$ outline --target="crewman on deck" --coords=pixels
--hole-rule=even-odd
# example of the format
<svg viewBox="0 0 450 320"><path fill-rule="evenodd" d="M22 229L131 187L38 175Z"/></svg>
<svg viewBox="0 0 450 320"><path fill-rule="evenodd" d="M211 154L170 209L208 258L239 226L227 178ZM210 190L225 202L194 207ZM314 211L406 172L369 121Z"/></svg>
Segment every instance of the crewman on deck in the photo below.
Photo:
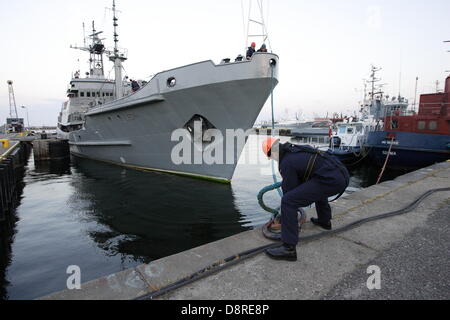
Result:
<svg viewBox="0 0 450 320"><path fill-rule="evenodd" d="M259 48L257 52L267 53L268 52L267 49L266 44L263 44L260 49Z"/></svg>
<svg viewBox="0 0 450 320"><path fill-rule="evenodd" d="M249 47L247 51L246 58L247 60L251 60L252 57L256 51L256 43L254 42L253 41L250 47Z"/></svg>
<svg viewBox="0 0 450 320"><path fill-rule="evenodd" d="M263 142L263 152L271 159L278 161L280 173L283 179L282 184L283 197L281 204L281 232L283 244L278 247L267 250L266 254L270 257L277 260L297 261L297 254L296 247L299 241L299 230L298 213L299 209L315 204L318 217L310 219L312 223L326 230L332 230L332 214L328 199L333 196L342 195L349 184L349 173L343 164L329 153L320 151L309 146L300 146L289 143L281 144L279 139L269 138Z"/></svg>
<svg viewBox="0 0 450 320"><path fill-rule="evenodd" d="M140 86L137 81L133 80L129 80L131 81L132 90L133 92L137 92L140 88Z"/></svg>

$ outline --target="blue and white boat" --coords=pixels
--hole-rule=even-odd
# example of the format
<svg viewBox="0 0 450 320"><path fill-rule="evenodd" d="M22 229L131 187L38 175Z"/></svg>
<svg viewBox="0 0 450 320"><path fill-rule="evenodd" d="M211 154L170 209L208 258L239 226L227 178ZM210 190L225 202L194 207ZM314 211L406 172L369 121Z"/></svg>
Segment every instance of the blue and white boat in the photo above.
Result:
<svg viewBox="0 0 450 320"><path fill-rule="evenodd" d="M351 119L345 122L339 123L335 126L337 126L336 134L331 137L330 141L329 152L331 153L343 163L347 165L352 165L358 163L360 158L364 156L364 145L368 136L369 132L375 130L377 124L372 117L359 121L352 121Z"/></svg>

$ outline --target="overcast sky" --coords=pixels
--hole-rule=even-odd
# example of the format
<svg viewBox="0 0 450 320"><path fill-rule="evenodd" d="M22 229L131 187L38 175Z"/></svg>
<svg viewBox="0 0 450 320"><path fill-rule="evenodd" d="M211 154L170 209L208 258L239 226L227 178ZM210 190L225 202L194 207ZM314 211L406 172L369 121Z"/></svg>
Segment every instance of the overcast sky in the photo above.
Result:
<svg viewBox="0 0 450 320"><path fill-rule="evenodd" d="M273 51L280 56L280 83L275 92L276 113L278 118L292 117L297 111L305 116L324 116L329 112L348 112L356 109L362 99L363 79L368 77L371 64L384 68L380 73L388 95L396 95L400 92L413 101L415 78L419 76L419 94L436 91L436 79L442 84L450 67L450 45L442 42L450 39L450 0L309 0L265 0L267 26ZM92 20L96 20L98 30L104 30L108 46L112 46L111 13L104 8L111 7L112 0L83 0L71 1L49 0L0 0L0 37L2 45L0 52L0 119L5 119L9 113L7 80L14 80L17 104L28 106L31 125L55 125L61 103L66 99L65 94L72 72L78 69L87 70L87 55L69 48L71 44L83 44L82 22L89 26ZM210 59L217 63L224 57L234 58L240 53L244 53L245 36L241 0L218 1L214 0L168 1L118 0L119 18L120 46L128 49L129 60L124 65L129 77L147 79L156 72ZM268 103L261 114L260 119L269 119ZM20 116L26 117L26 111L19 109ZM107 73L113 68L109 63L105 69Z"/></svg>

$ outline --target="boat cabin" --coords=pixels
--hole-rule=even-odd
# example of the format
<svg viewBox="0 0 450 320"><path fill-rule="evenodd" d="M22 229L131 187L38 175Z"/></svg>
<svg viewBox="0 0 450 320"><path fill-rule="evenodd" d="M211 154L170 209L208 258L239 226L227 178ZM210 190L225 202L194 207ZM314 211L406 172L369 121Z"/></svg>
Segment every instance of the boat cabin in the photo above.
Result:
<svg viewBox="0 0 450 320"><path fill-rule="evenodd" d="M417 114L409 115L402 114L401 112L393 112L392 115L387 115L385 119L385 130L390 131L408 132L434 134L450 135L450 75L446 80L445 90L441 93L425 94L421 95L420 99L419 110Z"/></svg>

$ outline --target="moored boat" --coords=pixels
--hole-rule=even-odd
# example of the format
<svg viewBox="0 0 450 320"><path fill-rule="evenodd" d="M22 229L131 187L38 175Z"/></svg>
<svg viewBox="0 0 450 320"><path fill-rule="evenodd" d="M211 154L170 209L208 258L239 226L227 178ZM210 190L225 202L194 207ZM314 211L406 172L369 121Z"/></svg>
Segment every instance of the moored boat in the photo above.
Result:
<svg viewBox="0 0 450 320"><path fill-rule="evenodd" d="M379 131L370 132L366 145L372 162L380 166L386 165L389 168L415 168L427 166L450 159L450 76L447 78L444 92L440 92L421 95L419 109L418 113L409 114L403 110L388 110L384 118L384 129Z"/></svg>

